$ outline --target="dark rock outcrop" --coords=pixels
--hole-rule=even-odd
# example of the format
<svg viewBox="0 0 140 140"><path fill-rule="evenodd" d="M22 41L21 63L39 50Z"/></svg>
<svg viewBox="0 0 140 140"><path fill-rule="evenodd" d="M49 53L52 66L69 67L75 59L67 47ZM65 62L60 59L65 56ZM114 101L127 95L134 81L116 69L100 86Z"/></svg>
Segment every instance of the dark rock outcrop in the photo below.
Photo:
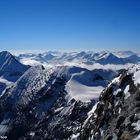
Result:
<svg viewBox="0 0 140 140"><path fill-rule="evenodd" d="M133 75L126 72L126 73L119 77L111 83L108 86L101 94L99 100L97 107L92 116L88 119L87 123L83 125L80 135L79 139L82 140L90 140L88 139L97 140L113 140L111 139L120 140L131 140L137 137L139 133L135 128L134 130L134 125L140 118L139 114L140 112L140 102L139 104L140 98L140 93L139 86L135 86L133 79ZM126 89L129 87L128 91L126 93Z"/></svg>

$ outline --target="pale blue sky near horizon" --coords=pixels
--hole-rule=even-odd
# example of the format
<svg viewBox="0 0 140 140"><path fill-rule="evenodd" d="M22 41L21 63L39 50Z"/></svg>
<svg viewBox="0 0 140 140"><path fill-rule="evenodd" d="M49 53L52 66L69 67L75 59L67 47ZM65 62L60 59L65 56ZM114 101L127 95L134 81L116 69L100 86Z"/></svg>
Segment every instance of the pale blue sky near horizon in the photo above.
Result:
<svg viewBox="0 0 140 140"><path fill-rule="evenodd" d="M90 50L129 50L138 51L140 47L140 0L19 0L1 0L0 3L0 50L19 51L38 51L57 50L61 51Z"/></svg>

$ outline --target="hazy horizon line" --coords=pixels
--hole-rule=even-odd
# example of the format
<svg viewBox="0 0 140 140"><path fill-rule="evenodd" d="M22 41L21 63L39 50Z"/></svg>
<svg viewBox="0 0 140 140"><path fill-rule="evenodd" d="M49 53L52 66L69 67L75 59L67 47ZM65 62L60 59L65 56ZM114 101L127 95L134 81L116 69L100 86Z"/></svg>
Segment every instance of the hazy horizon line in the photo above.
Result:
<svg viewBox="0 0 140 140"><path fill-rule="evenodd" d="M85 51L86 52L91 52L89 51L94 52L128 52L126 51L130 52L129 51L136 53L139 53L139 51L132 50L128 49L124 50L116 50L102 49L77 49L67 50L69 49L65 50L55 49L50 50L49 48L49 50L45 49L32 49L26 50L27 49L23 50L0 50L0 52L5 51L7 51L15 55L29 53L36 53L34 54L49 52L60 52L64 53L67 52L65 53L72 52L81 52Z"/></svg>

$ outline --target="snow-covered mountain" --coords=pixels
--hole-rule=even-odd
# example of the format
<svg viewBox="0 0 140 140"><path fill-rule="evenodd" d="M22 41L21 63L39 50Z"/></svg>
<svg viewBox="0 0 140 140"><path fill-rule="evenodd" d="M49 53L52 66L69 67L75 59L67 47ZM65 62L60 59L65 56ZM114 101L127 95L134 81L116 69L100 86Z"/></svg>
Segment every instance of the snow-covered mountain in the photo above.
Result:
<svg viewBox="0 0 140 140"><path fill-rule="evenodd" d="M17 74L21 75L27 70L29 66L26 66L22 64L11 54L9 52L3 51L4 52L0 52L0 75L4 76L15 75L19 75Z"/></svg>
<svg viewBox="0 0 140 140"><path fill-rule="evenodd" d="M132 55L127 58L130 62L136 64L134 63L139 63L140 61L140 57L139 57L136 55Z"/></svg>
<svg viewBox="0 0 140 140"><path fill-rule="evenodd" d="M88 51L88 52L83 51L81 52L71 52L67 53L53 52L49 52L37 54L21 54L18 56L17 57L22 63L27 64L32 64L30 65L37 64L47 64L45 65L52 64L63 64L68 62L73 63L81 63L91 65L97 63L104 65L111 64L119 65L120 64L126 64L131 63L131 64L140 62L140 59L138 55L137 54L130 51L118 52L99 52L97 53L92 51Z"/></svg>
<svg viewBox="0 0 140 140"><path fill-rule="evenodd" d="M128 57L133 55L137 55L137 53L130 51L117 51L119 52L114 52L112 53L119 57L123 58Z"/></svg>
<svg viewBox="0 0 140 140"><path fill-rule="evenodd" d="M126 61L124 57L124 60L123 58L119 58L111 53L105 53L103 54L99 57L98 55L98 60L96 57L96 62L104 65L107 64L124 64L129 62L130 61Z"/></svg>
<svg viewBox="0 0 140 140"><path fill-rule="evenodd" d="M61 66L57 67L49 68L40 65L38 66L34 66L28 69L12 86L8 88L1 94L0 101L0 117L0 135L6 135L8 139L31 138L37 134L34 133L38 133L41 135L41 139L49 138L50 139L54 139L56 138L61 139L65 137L66 139L70 138L75 130L80 129L81 125L87 117L87 113L92 109L92 107L98 99L100 93L107 84L110 79L119 73L117 71L99 70L95 70L91 71L84 68L72 66ZM61 131L61 135L57 134ZM110 73L110 76L105 74ZM41 126L39 129L39 125Z"/></svg>
<svg viewBox="0 0 140 140"><path fill-rule="evenodd" d="M12 82L14 82L30 67L25 65L24 65L19 62L13 55L6 51L2 51L4 52L0 52L0 93L4 90L6 86L8 86L12 84Z"/></svg>
<svg viewBox="0 0 140 140"><path fill-rule="evenodd" d="M115 70L107 69L100 69L96 67L92 69L84 68L80 63L85 63L85 67L94 63L99 63L104 66L113 63L114 67L118 67L118 64L126 64L128 60L131 63L138 63L140 58L136 55L132 55L126 58L120 58L112 53L106 52L97 53L91 52L69 53L49 52L37 55L35 54L24 54L19 56L20 61L26 60L30 60L31 65L33 61L37 62L35 66L29 67L19 63L17 59L8 52L2 52L0 56L2 57L1 62L2 74L1 72L0 82L4 82L8 85L4 88L3 87L0 97L0 136L6 136L8 140L15 139L13 140L24 139L24 140L31 139L46 139L51 140L53 139L60 140L64 139L69 140L107 140L111 139L126 140L139 139L139 120L140 122L139 111L140 65L136 64L129 68L129 70L123 69ZM14 82L5 78L16 72L20 73ZM63 65L62 61L77 63L77 66L71 65ZM54 66L49 67L50 62ZM45 65L37 65L42 63Z"/></svg>

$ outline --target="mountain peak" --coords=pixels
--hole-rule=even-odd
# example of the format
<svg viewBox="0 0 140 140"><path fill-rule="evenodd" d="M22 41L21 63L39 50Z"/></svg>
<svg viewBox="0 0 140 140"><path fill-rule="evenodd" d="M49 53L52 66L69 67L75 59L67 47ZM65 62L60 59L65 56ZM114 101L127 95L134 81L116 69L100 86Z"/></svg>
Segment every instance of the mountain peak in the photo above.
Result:
<svg viewBox="0 0 140 140"><path fill-rule="evenodd" d="M9 74L17 72L16 73L18 72L19 73L25 72L23 71L27 70L28 66L26 66L20 63L10 52L6 51L2 51L1 53L0 51L0 74L2 74L6 73L6 76L9 72Z"/></svg>
<svg viewBox="0 0 140 140"><path fill-rule="evenodd" d="M135 54L126 58L131 62L135 64L140 62L140 57L139 57Z"/></svg>
<svg viewBox="0 0 140 140"><path fill-rule="evenodd" d="M4 51L0 52L0 54L9 54L11 53L7 51Z"/></svg>
<svg viewBox="0 0 140 140"><path fill-rule="evenodd" d="M117 56L112 53L107 53L105 54L106 58L119 58Z"/></svg>
<svg viewBox="0 0 140 140"><path fill-rule="evenodd" d="M9 59L14 58L14 56L10 53L7 51L4 51L0 52L0 67Z"/></svg>
<svg viewBox="0 0 140 140"><path fill-rule="evenodd" d="M10 52L6 51L2 51L1 53L0 51L0 57L7 57L11 56L12 57L13 56Z"/></svg>
<svg viewBox="0 0 140 140"><path fill-rule="evenodd" d="M15 58L10 52L6 51L2 51L1 53L0 51L0 57L6 58L11 57L11 58Z"/></svg>
<svg viewBox="0 0 140 140"><path fill-rule="evenodd" d="M134 54L128 57L129 58L139 58L140 59L136 54Z"/></svg>

